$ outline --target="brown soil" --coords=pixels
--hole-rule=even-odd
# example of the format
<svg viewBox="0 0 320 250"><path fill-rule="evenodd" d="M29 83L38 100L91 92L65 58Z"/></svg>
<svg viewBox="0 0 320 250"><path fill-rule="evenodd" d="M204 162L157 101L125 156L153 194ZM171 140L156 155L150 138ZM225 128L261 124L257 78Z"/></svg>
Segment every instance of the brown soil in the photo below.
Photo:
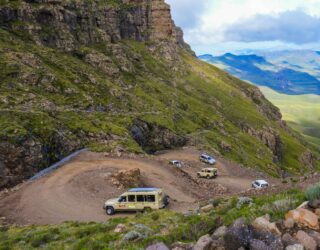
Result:
<svg viewBox="0 0 320 250"><path fill-rule="evenodd" d="M161 187L173 199L169 208L175 211L184 212L198 207L200 200L213 198L220 195L229 195L248 190L253 179L266 177L253 170L241 168L237 165L220 158L216 166L219 170L219 178L212 180L198 179L195 174L202 168L208 166L198 160L200 152L191 148L186 149L164 152L156 156L145 158L139 156L111 157L96 153L84 152L66 165L46 176L33 182L27 182L14 191L0 197L0 217L5 217L11 222L19 224L55 224L67 221L81 221L85 222L92 221L103 222L109 218L102 207L106 199L118 196L126 190L112 183L112 176L122 170L140 169L141 173L140 177L144 186L155 187ZM185 166L181 169L169 165L168 161L173 159L182 160ZM269 179L270 183L277 184L275 180ZM127 216L127 214L118 214L115 216Z"/></svg>

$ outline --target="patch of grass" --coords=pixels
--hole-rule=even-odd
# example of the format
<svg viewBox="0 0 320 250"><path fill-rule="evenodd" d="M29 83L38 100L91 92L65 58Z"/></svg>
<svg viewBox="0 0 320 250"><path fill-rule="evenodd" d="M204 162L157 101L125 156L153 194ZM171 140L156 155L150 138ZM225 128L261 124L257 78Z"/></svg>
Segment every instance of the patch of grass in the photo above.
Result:
<svg viewBox="0 0 320 250"><path fill-rule="evenodd" d="M312 201L318 199L320 199L320 183L317 184L310 187L305 191L305 195L307 199L307 200Z"/></svg>
<svg viewBox="0 0 320 250"><path fill-rule="evenodd" d="M294 189L287 192L275 195L266 195L258 197L253 198L253 206L242 206L239 210L236 206L237 202L237 198L232 199L219 206L213 213L217 215L221 216L224 224L229 225L238 218L243 217L249 222L258 217L266 214L270 215L273 221L284 218L285 213L301 204L305 199L304 193L300 190L294 190Z"/></svg>

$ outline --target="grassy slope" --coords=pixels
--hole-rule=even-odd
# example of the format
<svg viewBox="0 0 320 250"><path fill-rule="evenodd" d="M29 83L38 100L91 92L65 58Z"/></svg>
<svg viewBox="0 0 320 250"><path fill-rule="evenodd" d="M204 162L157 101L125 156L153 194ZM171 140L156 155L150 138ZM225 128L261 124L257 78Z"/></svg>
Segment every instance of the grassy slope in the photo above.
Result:
<svg viewBox="0 0 320 250"><path fill-rule="evenodd" d="M128 127L133 120L138 118L170 129L180 135L186 135L200 147L206 149L214 149L221 152L224 156L246 166L261 169L273 175L277 175L279 168L292 172L304 171L299 162L299 156L306 151L306 147L279 127L277 123L268 119L258 111L257 105L242 92L255 88L237 79L206 63L200 61L185 52L181 51L182 62L174 72L164 59L152 56L143 43L125 41L118 44L125 59L113 53L107 45L100 44L90 47L83 47L76 53L67 53L36 45L23 33L13 34L0 29L0 139L17 143L27 137L33 136L49 144L53 134L59 131L67 131L68 139L80 138L84 145L98 151L109 151L119 144L132 152L143 152L138 144L131 138ZM274 165L272 152L261 142L245 133L239 128L243 125L257 129L272 127L282 136L284 156L280 166ZM129 72L121 71L116 80L107 76L102 71L85 63L83 58L90 52L97 52L110 57L115 67L121 67L124 60L134 68ZM106 143L94 138L97 134L116 135L118 139ZM224 152L220 147L222 142L232 145L232 152ZM99 106L108 107L112 105L111 109L103 112L95 111ZM31 85L29 79L37 79L37 84ZM131 58L140 58L138 62Z"/></svg>
<svg viewBox="0 0 320 250"><path fill-rule="evenodd" d="M289 125L298 131L302 133L310 140L317 144L320 144L320 97L316 95L307 95L295 96L280 94L275 92L268 88L262 87L260 88L267 98L275 105L280 108L284 118L284 120L288 121Z"/></svg>

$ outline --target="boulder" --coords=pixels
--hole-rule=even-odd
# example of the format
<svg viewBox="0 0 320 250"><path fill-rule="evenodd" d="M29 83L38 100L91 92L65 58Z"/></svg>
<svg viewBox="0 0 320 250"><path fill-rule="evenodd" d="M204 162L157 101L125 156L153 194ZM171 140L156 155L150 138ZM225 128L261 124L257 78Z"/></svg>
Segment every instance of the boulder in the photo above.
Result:
<svg viewBox="0 0 320 250"><path fill-rule="evenodd" d="M257 218L253 221L252 226L254 228L257 230L259 230L269 232L276 235L281 235L281 233L279 229L278 228L275 223L272 223L267 220L266 217L260 217L258 218Z"/></svg>
<svg viewBox="0 0 320 250"><path fill-rule="evenodd" d="M319 229L319 225L318 221L319 217L315 214L308 210L303 208L297 208L299 209L289 211L286 215L286 219L292 218L295 222L296 223L302 226L308 227L315 230Z"/></svg>
<svg viewBox="0 0 320 250"><path fill-rule="evenodd" d="M287 246L285 250L304 250L304 246L300 244L296 244L288 246Z"/></svg>
<svg viewBox="0 0 320 250"><path fill-rule="evenodd" d="M187 243L177 242L173 244L172 243L171 248L173 250L193 250L194 244L190 243Z"/></svg>
<svg viewBox="0 0 320 250"><path fill-rule="evenodd" d="M151 245L146 248L146 250L169 250L169 248L163 243L157 243L152 245Z"/></svg>
<svg viewBox="0 0 320 250"><path fill-rule="evenodd" d="M320 200L318 199L311 201L308 202L308 206L313 209L316 209L320 208Z"/></svg>
<svg viewBox="0 0 320 250"><path fill-rule="evenodd" d="M224 243L224 241L222 240L213 240L212 245L211 243L211 248L209 249L214 250L225 250Z"/></svg>
<svg viewBox="0 0 320 250"><path fill-rule="evenodd" d="M290 218L286 219L283 223L284 227L288 229L292 229L294 227L295 223L296 222L292 219L294 218Z"/></svg>
<svg viewBox="0 0 320 250"><path fill-rule="evenodd" d="M281 239L280 236L273 234L270 232L258 230L254 229L251 229L252 239L254 239L259 240L263 242L267 245L269 249L276 250L282 250L283 248L284 247Z"/></svg>
<svg viewBox="0 0 320 250"><path fill-rule="evenodd" d="M136 224L134 225L135 231L137 231L139 233L145 238L149 236L154 232L151 231L153 230L148 227L142 224Z"/></svg>
<svg viewBox="0 0 320 250"><path fill-rule="evenodd" d="M269 250L268 246L262 241L260 240L254 239L250 241L250 250Z"/></svg>
<svg viewBox="0 0 320 250"><path fill-rule="evenodd" d="M300 244L304 246L306 250L316 250L317 248L317 244L315 240L305 232L301 230L296 234L296 238Z"/></svg>
<svg viewBox="0 0 320 250"><path fill-rule="evenodd" d="M127 230L125 225L123 224L118 224L114 230L115 233L123 233Z"/></svg>
<svg viewBox="0 0 320 250"><path fill-rule="evenodd" d="M203 213L208 213L209 212L214 208L212 204L208 204L210 205L207 205L203 207L200 208L200 211Z"/></svg>
<svg viewBox="0 0 320 250"><path fill-rule="evenodd" d="M134 187L141 186L142 184L141 177L141 173L139 168L133 168L135 169L125 170L121 170L111 176L111 182L116 186L126 188L130 187Z"/></svg>
<svg viewBox="0 0 320 250"><path fill-rule="evenodd" d="M142 237L144 236L140 233L135 231L132 231L128 232L128 233L124 235L123 240L126 241L132 241L140 239L144 238Z"/></svg>
<svg viewBox="0 0 320 250"><path fill-rule="evenodd" d="M210 235L205 235L201 237L200 237L196 244L195 243L194 250L211 250L211 246L213 242L212 237L211 239Z"/></svg>
<svg viewBox="0 0 320 250"><path fill-rule="evenodd" d="M285 247L287 246L294 245L298 243L289 233L285 233L282 237L282 241Z"/></svg>
<svg viewBox="0 0 320 250"><path fill-rule="evenodd" d="M252 234L242 217L234 222L232 226L229 227L224 237L225 245L226 250L237 250L242 247L245 249L248 248L250 242L253 238L252 239Z"/></svg>
<svg viewBox="0 0 320 250"><path fill-rule="evenodd" d="M215 239L219 239L223 238L226 233L227 229L227 227L226 226L222 226L217 229L215 231L212 235L212 238Z"/></svg>
<svg viewBox="0 0 320 250"><path fill-rule="evenodd" d="M318 216L320 216L320 208L316 209L315 210L315 214Z"/></svg>
<svg viewBox="0 0 320 250"><path fill-rule="evenodd" d="M316 242L319 249L320 247L320 233L312 230L307 232L309 236L311 236Z"/></svg>
<svg viewBox="0 0 320 250"><path fill-rule="evenodd" d="M187 243L177 242L173 244L172 243L171 248L173 250L193 250L194 244L190 243Z"/></svg>
<svg viewBox="0 0 320 250"><path fill-rule="evenodd" d="M238 200L236 207L239 209L244 205L246 204L249 205L253 204L253 199L249 197L239 197Z"/></svg>

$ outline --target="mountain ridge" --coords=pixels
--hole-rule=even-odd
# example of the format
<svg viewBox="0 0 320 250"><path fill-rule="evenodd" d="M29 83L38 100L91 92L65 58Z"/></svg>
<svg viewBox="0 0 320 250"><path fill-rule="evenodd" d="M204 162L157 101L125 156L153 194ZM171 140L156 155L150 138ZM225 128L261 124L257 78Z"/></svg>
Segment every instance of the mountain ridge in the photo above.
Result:
<svg viewBox="0 0 320 250"><path fill-rule="evenodd" d="M315 76L301 70L298 65L291 65L287 62L285 66L283 61L279 64L274 64L266 59L266 55L262 56L252 54L248 55L234 55L230 53L223 54L224 55L216 57L208 54L199 56L199 58L215 65L222 67L230 73L242 79L253 83L259 86L266 86L280 93L292 95L313 94L320 95L320 81Z"/></svg>
<svg viewBox="0 0 320 250"><path fill-rule="evenodd" d="M27 1L0 1L0 94L0 188L12 186L31 176L36 172L76 150L85 147L95 151L149 153L164 149L192 145L237 162L243 166L260 169L275 177L288 173L298 173L318 167L318 151L295 132L291 131L282 120L279 110L268 101L257 88L239 80L206 63L197 60L190 48L183 40L183 33L172 21L169 6L163 1L140 0L122 1L53 1L49 0Z"/></svg>

